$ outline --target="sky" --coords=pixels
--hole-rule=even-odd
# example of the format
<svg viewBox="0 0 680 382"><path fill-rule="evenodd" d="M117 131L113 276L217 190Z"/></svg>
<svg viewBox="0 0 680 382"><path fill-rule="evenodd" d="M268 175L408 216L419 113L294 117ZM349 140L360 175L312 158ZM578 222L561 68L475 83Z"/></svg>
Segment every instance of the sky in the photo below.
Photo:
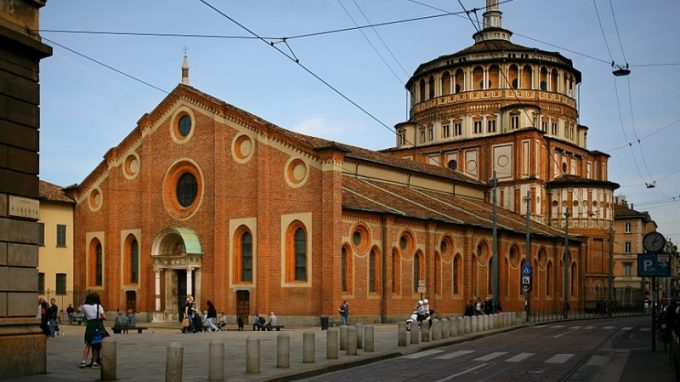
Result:
<svg viewBox="0 0 680 382"><path fill-rule="evenodd" d="M41 123L40 178L62 186L80 183L101 162L104 155L130 132L144 113L150 112L180 81L183 55L187 50L191 86L286 129L376 150L395 146L394 124L408 120L406 81L420 64L473 45L474 24L464 15L445 15L464 10L457 0L104 0L49 0L41 12L40 23L44 42L54 47L53 56L41 62ZM615 194L622 195L640 211L648 211L666 237L680 243L680 25L677 21L680 2L671 0L507 0L501 3L503 27L514 32L511 42L563 54L582 72L579 103L580 123L588 127L588 149L610 153L609 179L622 185ZM613 77L610 62L631 67L630 77ZM387 25L302 37L295 36L382 23ZM173 34L165 37L126 34L68 33L64 31ZM461 0L466 10L483 9L485 0ZM232 37L253 36L250 31L265 40ZM206 35L223 37L191 37L186 35Z"/></svg>

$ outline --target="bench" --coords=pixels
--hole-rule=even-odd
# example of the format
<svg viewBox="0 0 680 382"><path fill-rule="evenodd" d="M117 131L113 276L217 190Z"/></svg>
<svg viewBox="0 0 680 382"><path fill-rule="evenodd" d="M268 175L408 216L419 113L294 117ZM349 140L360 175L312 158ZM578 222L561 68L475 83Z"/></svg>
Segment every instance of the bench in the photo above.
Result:
<svg viewBox="0 0 680 382"><path fill-rule="evenodd" d="M272 331L270 330L275 329L276 331L280 331L283 327L284 329L284 325L266 325L265 328L268 331Z"/></svg>
<svg viewBox="0 0 680 382"><path fill-rule="evenodd" d="M78 323L76 324L80 325L84 322L86 322L85 316L83 315L73 315L71 319L71 324Z"/></svg>
<svg viewBox="0 0 680 382"><path fill-rule="evenodd" d="M112 329L113 333L117 334L124 333L128 334L128 330L137 330L137 331L140 335L144 330L148 329L148 327L138 326L128 327L130 326L122 326L120 327L112 327Z"/></svg>

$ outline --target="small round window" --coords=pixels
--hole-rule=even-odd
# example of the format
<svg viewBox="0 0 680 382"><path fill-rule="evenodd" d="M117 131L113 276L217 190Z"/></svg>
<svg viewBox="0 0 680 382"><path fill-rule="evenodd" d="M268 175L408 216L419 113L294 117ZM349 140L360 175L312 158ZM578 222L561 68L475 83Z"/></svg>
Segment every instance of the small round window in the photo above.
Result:
<svg viewBox="0 0 680 382"><path fill-rule="evenodd" d="M406 250L408 247L408 238L406 235L402 235L400 239L400 249L402 250Z"/></svg>
<svg viewBox="0 0 680 382"><path fill-rule="evenodd" d="M353 234L353 244L356 246L360 246L362 242L361 232L357 230Z"/></svg>
<svg viewBox="0 0 680 382"><path fill-rule="evenodd" d="M180 118L180 119L178 123L178 131L180 136L184 138L185 138L190 134L192 126L192 122L190 116L186 115L185 115Z"/></svg>
<svg viewBox="0 0 680 382"><path fill-rule="evenodd" d="M176 189L176 193L177 199L179 203L182 207L188 207L192 205L196 198L198 189L197 181L194 175L188 172L181 175L177 183Z"/></svg>

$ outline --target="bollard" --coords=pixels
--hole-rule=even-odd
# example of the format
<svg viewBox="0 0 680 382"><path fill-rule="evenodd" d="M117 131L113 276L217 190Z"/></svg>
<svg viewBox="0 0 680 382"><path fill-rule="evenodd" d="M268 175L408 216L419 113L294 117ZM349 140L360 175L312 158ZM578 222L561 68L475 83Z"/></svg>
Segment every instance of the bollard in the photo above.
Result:
<svg viewBox="0 0 680 382"><path fill-rule="evenodd" d="M347 325L342 325L344 326L340 326L340 345L339 349L342 350L346 350L347 348Z"/></svg>
<svg viewBox="0 0 680 382"><path fill-rule="evenodd" d="M490 328L491 330L496 329L497 325L496 324L498 315L494 313L494 314L491 315L490 320Z"/></svg>
<svg viewBox="0 0 680 382"><path fill-rule="evenodd" d="M364 326L364 348L363 348L365 352L374 352L375 350L375 345L374 326L372 325L367 325L369 326Z"/></svg>
<svg viewBox="0 0 680 382"><path fill-rule="evenodd" d="M100 379L103 381L116 380L117 378L116 374L117 370L117 344L115 340L110 337L105 337L102 343L100 352L102 361L101 364L101 368Z"/></svg>
<svg viewBox="0 0 680 382"><path fill-rule="evenodd" d="M415 322L411 325L410 338L410 344L418 344L419 342L419 326Z"/></svg>
<svg viewBox="0 0 680 382"><path fill-rule="evenodd" d="M471 325L472 317L470 316L465 316L464 319L464 334L468 334L471 333Z"/></svg>
<svg viewBox="0 0 680 382"><path fill-rule="evenodd" d="M482 316L481 323L481 331L487 331L489 328L489 315L486 314Z"/></svg>
<svg viewBox="0 0 680 382"><path fill-rule="evenodd" d="M476 316L471 316L471 332L474 333L478 331L478 328L479 316L475 315Z"/></svg>
<svg viewBox="0 0 680 382"><path fill-rule="evenodd" d="M450 331L449 320L445 318L443 318L440 320L441 326L441 337L442 339L446 339L449 337Z"/></svg>
<svg viewBox="0 0 680 382"><path fill-rule="evenodd" d="M337 328L332 328L327 330L327 359L338 359L338 346L339 334Z"/></svg>
<svg viewBox="0 0 680 382"><path fill-rule="evenodd" d="M346 354L349 355L357 355L357 328L354 326L349 326L347 330L347 339Z"/></svg>
<svg viewBox="0 0 680 382"><path fill-rule="evenodd" d="M363 347L363 341L364 343L363 336L364 332L362 324L355 324L357 331L357 349L362 349Z"/></svg>
<svg viewBox="0 0 680 382"><path fill-rule="evenodd" d="M441 324L439 320L437 319L433 319L432 322L432 341L436 341L441 339Z"/></svg>
<svg viewBox="0 0 680 382"><path fill-rule="evenodd" d="M252 338L246 338L246 374L260 374L260 340Z"/></svg>
<svg viewBox="0 0 680 382"><path fill-rule="evenodd" d="M315 363L315 334L312 332L303 332L303 363ZM347 326L342 326L345 327Z"/></svg>
<svg viewBox="0 0 680 382"><path fill-rule="evenodd" d="M458 330L458 324L459 318L456 318L452 317L449 321L449 337L455 337L459 335Z"/></svg>
<svg viewBox="0 0 680 382"><path fill-rule="evenodd" d="M421 329L421 341L424 342L429 342L430 340L430 327L431 321L423 321Z"/></svg>
<svg viewBox="0 0 680 382"><path fill-rule="evenodd" d="M209 381L224 381L224 343L219 340L211 340L209 343Z"/></svg>
<svg viewBox="0 0 680 382"><path fill-rule="evenodd" d="M407 344L407 338L406 323L402 321L398 323L398 346L406 346Z"/></svg>
<svg viewBox="0 0 680 382"><path fill-rule="evenodd" d="M165 382L182 382L183 354L183 348L181 343L173 342L168 345L167 349L166 358L166 375Z"/></svg>
<svg viewBox="0 0 680 382"><path fill-rule="evenodd" d="M290 368L290 337L288 333L282 333L277 336L277 349L276 368Z"/></svg>

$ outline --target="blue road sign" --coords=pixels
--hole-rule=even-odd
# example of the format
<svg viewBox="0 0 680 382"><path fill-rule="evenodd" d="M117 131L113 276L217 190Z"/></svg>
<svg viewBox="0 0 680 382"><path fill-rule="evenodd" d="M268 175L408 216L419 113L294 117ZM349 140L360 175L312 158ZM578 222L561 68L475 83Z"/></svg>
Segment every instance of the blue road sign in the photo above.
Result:
<svg viewBox="0 0 680 382"><path fill-rule="evenodd" d="M652 254L638 254L638 276L643 277L670 277L671 273L670 256L666 254L660 254L654 253Z"/></svg>
<svg viewBox="0 0 680 382"><path fill-rule="evenodd" d="M521 266L521 274L525 276L529 276L532 275L532 268L530 265L526 264L525 264Z"/></svg>

